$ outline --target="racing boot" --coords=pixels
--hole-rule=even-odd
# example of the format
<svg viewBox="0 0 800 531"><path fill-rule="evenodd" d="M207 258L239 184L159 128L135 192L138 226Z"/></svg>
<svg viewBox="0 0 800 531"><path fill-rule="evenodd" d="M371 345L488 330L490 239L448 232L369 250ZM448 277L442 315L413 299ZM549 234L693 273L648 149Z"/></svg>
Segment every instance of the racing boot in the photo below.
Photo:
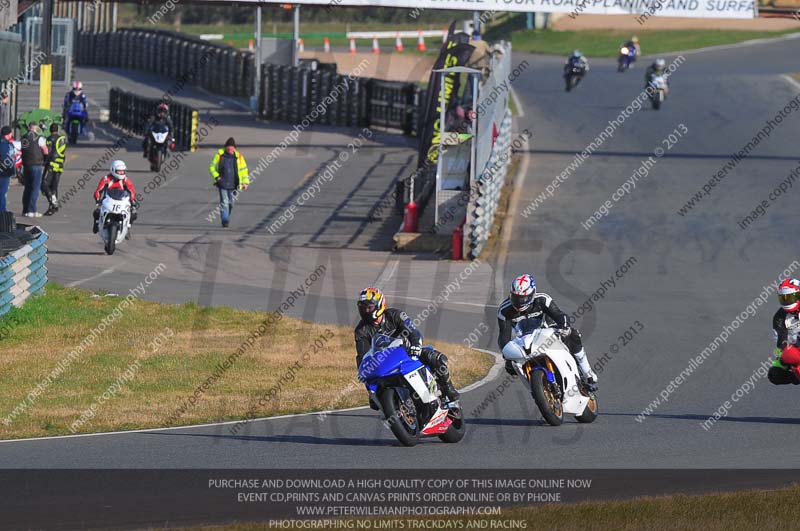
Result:
<svg viewBox="0 0 800 531"><path fill-rule="evenodd" d="M98 222L99 218L99 209L95 209L93 213L93 225L92 230L95 235L99 232Z"/></svg>
<svg viewBox="0 0 800 531"><path fill-rule="evenodd" d="M442 398L447 402L452 402L457 401L460 397L460 393L456 389L448 377L446 381L437 382L442 390Z"/></svg>
<svg viewBox="0 0 800 531"><path fill-rule="evenodd" d="M591 392L597 392L597 376L588 361L588 359L584 349L582 349L573 355L577 362L582 381L585 387Z"/></svg>

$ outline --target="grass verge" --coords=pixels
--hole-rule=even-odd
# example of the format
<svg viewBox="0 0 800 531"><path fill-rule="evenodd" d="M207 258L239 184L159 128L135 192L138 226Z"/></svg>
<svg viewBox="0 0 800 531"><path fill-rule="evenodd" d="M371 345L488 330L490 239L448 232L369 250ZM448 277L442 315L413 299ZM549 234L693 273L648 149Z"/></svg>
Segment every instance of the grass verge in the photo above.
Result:
<svg viewBox="0 0 800 531"><path fill-rule="evenodd" d="M304 23L301 26L300 36L303 40L306 49L322 49L326 35L332 47L344 48L349 46L349 41L346 37L347 30L355 32L362 31L371 32L394 31L440 30L444 28L437 25L414 23L400 23L396 24L380 23ZM253 26L240 24L206 25L185 24L180 27L180 32L195 36L206 34L222 34L224 39L211 41L230 45L239 48L248 48L248 42L254 38ZM293 27L291 23L264 24L262 37L291 39L293 35ZM167 24L151 25L145 20L126 26L175 31L175 26ZM416 37L411 38L405 37L403 41L406 53L416 54ZM441 37L426 37L426 45L436 52L441 44ZM369 51L371 47L371 40L358 39L357 46L362 51ZM379 41L384 49L395 46L394 37Z"/></svg>
<svg viewBox="0 0 800 531"><path fill-rule="evenodd" d="M635 531L648 530L671 531L709 531L754 530L787 531L797 529L796 501L800 493L800 487L794 486L777 490L758 490L696 496L681 495L641 498L624 501L590 502L503 510L502 516L447 519L452 523L460 522L462 526L443 527L428 526L416 527L420 529L468 529L467 522L476 520L488 523L480 529L504 528L502 522L516 523L527 522L527 528L554 531L578 530L583 531ZM199 527L193 529L205 531L258 531L276 529L266 524L242 523L221 526ZM428 523L443 522L442 519L429 519ZM514 529L522 528L509 526Z"/></svg>
<svg viewBox="0 0 800 531"><path fill-rule="evenodd" d="M567 55L577 48L588 57L616 57L621 43L632 37L630 32L606 30L563 31L543 30L523 30L512 32L511 37L514 51L548 54ZM644 55L653 55L718 45L731 44L754 39L777 37L798 30L789 30L780 32L735 30L653 30L638 32Z"/></svg>
<svg viewBox="0 0 800 531"><path fill-rule="evenodd" d="M0 363L0 438L5 439L181 425L245 418L260 396L284 378L278 393L253 412L257 417L350 407L365 404L364 387L355 380L353 328L308 322L288 317L276 321L222 372L219 365L231 357L270 314L226 308L203 308L193 304L171 305L135 300L99 334L91 333L119 307L124 297L103 295L50 284L45 295L33 299L1 318L3 351ZM458 345L436 342L437 347L449 356L456 386L462 386L484 376L493 362L490 357ZM186 402L213 374L218 374L189 407ZM83 342L84 348L78 356L69 357ZM48 380L60 363L64 371Z"/></svg>

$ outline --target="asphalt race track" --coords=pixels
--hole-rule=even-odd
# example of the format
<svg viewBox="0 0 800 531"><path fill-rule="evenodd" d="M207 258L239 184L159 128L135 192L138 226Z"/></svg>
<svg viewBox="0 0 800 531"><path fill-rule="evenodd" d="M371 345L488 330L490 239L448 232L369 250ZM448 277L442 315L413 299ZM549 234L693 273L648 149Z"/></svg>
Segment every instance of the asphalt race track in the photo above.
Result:
<svg viewBox="0 0 800 531"><path fill-rule="evenodd" d="M777 305L775 294L739 323L724 343L686 376L648 416L636 418L684 369L796 259L795 189L789 190L744 231L736 224L797 167L800 112L793 111L712 192L682 217L677 211L800 90L782 74L796 69L800 40L782 40L780 55L770 43L688 54L670 79L671 94L660 112L644 107L632 115L527 218L521 213L636 96L642 87L644 63L621 75L610 60L595 60L586 79L573 93L565 94L560 76L561 58L517 55L530 64L513 84L524 111L516 126L534 133L506 254L480 265L438 315L423 324L427 336L459 342L483 321L493 330L481 338L480 347L496 351L494 312L508 285L515 275L529 271L568 314L575 311L627 262L626 271L577 322L592 361L607 353L600 379L600 418L589 426L570 421L557 428L546 426L520 383L515 381L498 400L485 400L504 382L505 372L463 396L469 434L456 447L428 439L413 449L402 448L369 409L255 421L235 435L226 425L1 443L0 466L19 468L371 468L377 463L413 462L418 468L783 468L796 464L800 451L792 445L800 419L794 386L776 387L755 372L774 351L770 322ZM413 146L383 134L332 183L333 188L277 235L267 233L263 212L282 208L303 186L302 176L336 157L351 135L342 131L314 134L307 150L287 156L270 175L275 189L256 183L227 232L196 214L215 206L205 171L212 147L185 164L181 178L145 203L135 239L122 245L118 256L104 257L98 239L88 232L90 200L84 197L61 218L42 221L53 232L51 274L58 282L122 292L137 282L160 260L169 266L150 299L271 308L320 261L338 264L332 282L324 282L296 315L340 323L355 323L354 298L362 283L380 280L394 303L415 314L467 265L390 254L380 244L400 221L393 216L351 238L360 221L412 162ZM241 111L196 96L230 121L213 133L216 143L233 134L254 153L283 136L262 126L245 129ZM609 213L586 231L581 225L659 146L666 152ZM700 425L749 381L724 418L706 430ZM130 154L137 184L148 176L136 142ZM207 269L207 253L219 241L222 259ZM100 155L101 146L74 149L87 157ZM662 142L678 129L683 133L669 148ZM380 177L361 182L364 172L374 167Z"/></svg>

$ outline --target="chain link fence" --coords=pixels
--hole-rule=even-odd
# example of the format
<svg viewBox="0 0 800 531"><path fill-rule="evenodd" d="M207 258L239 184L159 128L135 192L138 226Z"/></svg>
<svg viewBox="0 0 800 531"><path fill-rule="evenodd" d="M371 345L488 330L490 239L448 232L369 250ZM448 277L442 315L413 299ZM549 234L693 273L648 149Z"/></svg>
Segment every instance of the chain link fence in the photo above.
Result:
<svg viewBox="0 0 800 531"><path fill-rule="evenodd" d="M510 157L512 118L510 110L506 108L497 137L490 152L486 167L471 188L470 200L467 206L467 220L464 235L465 256L473 259L478 257L490 235L508 169Z"/></svg>

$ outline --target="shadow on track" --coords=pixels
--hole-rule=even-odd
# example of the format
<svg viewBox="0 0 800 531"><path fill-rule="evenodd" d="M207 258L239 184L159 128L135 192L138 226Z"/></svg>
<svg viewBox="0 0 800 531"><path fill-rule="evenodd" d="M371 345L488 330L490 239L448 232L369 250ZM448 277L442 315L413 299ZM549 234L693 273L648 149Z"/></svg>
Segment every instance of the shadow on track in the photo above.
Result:
<svg viewBox="0 0 800 531"><path fill-rule="evenodd" d="M230 435L176 433L154 432L146 432L147 435L177 436L184 437L203 437L216 439L235 440L246 442L287 443L313 444L320 445L347 446L361 446L384 447L399 446L399 442L389 439L379 439L337 438L327 438L308 435L288 435L254 436Z"/></svg>

